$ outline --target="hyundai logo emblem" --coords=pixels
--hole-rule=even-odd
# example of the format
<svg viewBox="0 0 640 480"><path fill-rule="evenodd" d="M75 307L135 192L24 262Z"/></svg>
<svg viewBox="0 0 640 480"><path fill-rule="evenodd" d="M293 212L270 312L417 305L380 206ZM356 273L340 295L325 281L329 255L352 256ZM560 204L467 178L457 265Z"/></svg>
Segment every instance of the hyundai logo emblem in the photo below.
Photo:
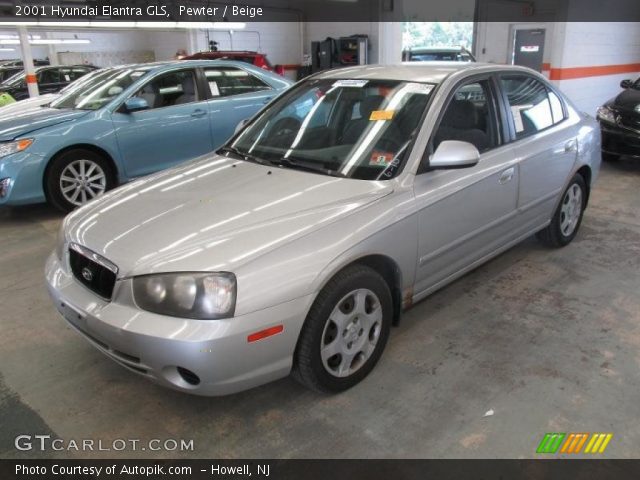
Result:
<svg viewBox="0 0 640 480"><path fill-rule="evenodd" d="M86 281L91 282L93 279L94 274L93 273L88 267L84 267L81 272L82 276Z"/></svg>

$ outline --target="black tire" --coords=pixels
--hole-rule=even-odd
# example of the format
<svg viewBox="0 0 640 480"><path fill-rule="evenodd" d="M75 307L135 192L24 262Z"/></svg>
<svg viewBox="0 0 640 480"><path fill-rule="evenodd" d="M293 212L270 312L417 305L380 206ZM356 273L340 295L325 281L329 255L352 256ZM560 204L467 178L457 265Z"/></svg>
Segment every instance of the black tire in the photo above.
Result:
<svg viewBox="0 0 640 480"><path fill-rule="evenodd" d="M602 152L601 157L602 155L602 160L605 162L615 162L619 161L620 157L620 155L611 153Z"/></svg>
<svg viewBox="0 0 640 480"><path fill-rule="evenodd" d="M364 379L372 370L382 354L389 336L393 313L392 298L389 288L382 276L368 266L354 265L345 269L332 278L317 296L304 323L295 352L292 376L303 385L313 390L324 393L333 393L343 391L352 387ZM357 369L343 377L330 373L322 360L321 349L330 329L332 312L346 303L345 297L358 290L375 294L368 297L364 300L380 307L381 317L379 329L376 333L373 326L369 332L360 329L360 335L364 344L377 336L376 346L362 348L373 348L368 358L362 360ZM351 333L357 337L359 326ZM365 353L359 352L352 361L356 362L358 356ZM349 323L358 322L357 313L353 313L357 317Z"/></svg>
<svg viewBox="0 0 640 480"><path fill-rule="evenodd" d="M62 175L66 168L71 164L78 161L83 160L94 163L101 169L104 174L105 179L104 184L104 192L108 191L116 186L115 176L112 168L110 162L101 155L90 150L78 148L66 151L53 158L45 174L44 184L47 201L56 208L64 212L69 212L80 206L73 203L66 198L62 191L61 180Z"/></svg>
<svg viewBox="0 0 640 480"><path fill-rule="evenodd" d="M562 195L561 200L555 212L551 222L547 227L536 234L537 238L545 245L556 248L563 247L569 244L574 238L579 230L587 203L587 187L584 179L580 174L576 174L571 180ZM562 226L564 219L563 206L567 201L570 190L577 186L580 190L581 194L580 211L575 225L570 232L563 232Z"/></svg>

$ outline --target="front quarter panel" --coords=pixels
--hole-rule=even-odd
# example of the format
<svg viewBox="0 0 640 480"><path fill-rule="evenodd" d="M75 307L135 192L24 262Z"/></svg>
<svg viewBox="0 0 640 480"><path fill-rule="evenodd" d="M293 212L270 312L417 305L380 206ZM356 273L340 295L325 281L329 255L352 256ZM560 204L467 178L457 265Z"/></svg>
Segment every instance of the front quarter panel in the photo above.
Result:
<svg viewBox="0 0 640 480"><path fill-rule="evenodd" d="M397 188L393 193L376 201L351 215L341 218L323 228L274 250L237 269L238 295L237 314L244 314L311 294L313 298L337 272L360 258L370 255L382 255L392 260L401 272L402 290L411 289L415 274L417 243L417 223L413 213L414 199L412 189Z"/></svg>

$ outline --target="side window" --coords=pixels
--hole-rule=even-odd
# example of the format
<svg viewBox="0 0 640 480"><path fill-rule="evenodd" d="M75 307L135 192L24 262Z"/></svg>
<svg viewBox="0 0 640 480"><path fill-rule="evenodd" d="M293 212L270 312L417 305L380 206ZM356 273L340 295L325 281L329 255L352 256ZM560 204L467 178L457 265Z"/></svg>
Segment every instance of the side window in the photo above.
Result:
<svg viewBox="0 0 640 480"><path fill-rule="evenodd" d="M68 83L74 80L75 79L72 75L72 69L68 68L63 68L59 70L60 80L60 82L64 82Z"/></svg>
<svg viewBox="0 0 640 480"><path fill-rule="evenodd" d="M151 109L195 102L199 100L198 92L196 84L195 73L193 70L183 70L185 71L170 72L159 76L150 81L141 88L135 95L146 100Z"/></svg>
<svg viewBox="0 0 640 480"><path fill-rule="evenodd" d="M553 121L554 125L564 120L565 117L561 101L558 97L553 91L549 91L548 94L552 113Z"/></svg>
<svg viewBox="0 0 640 480"><path fill-rule="evenodd" d="M517 139L534 134L553 125L554 121L550 99L547 89L543 83L531 77L524 75L504 76L501 81L506 94L513 119Z"/></svg>
<svg viewBox="0 0 640 480"><path fill-rule="evenodd" d="M58 69L48 69L39 73L38 78L38 83L43 84L47 84L56 83L60 82L60 75Z"/></svg>
<svg viewBox="0 0 640 480"><path fill-rule="evenodd" d="M204 69L205 76L209 85L210 91L212 97L224 97L266 90L271 89L268 85L253 75L240 68L228 67L217 67L213 68L208 68Z"/></svg>
<svg viewBox="0 0 640 480"><path fill-rule="evenodd" d="M456 90L446 108L432 141L434 151L442 141L451 140L463 141L473 144L481 153L497 146L498 130L492 99L492 94L487 81L481 81L467 84L460 87Z"/></svg>

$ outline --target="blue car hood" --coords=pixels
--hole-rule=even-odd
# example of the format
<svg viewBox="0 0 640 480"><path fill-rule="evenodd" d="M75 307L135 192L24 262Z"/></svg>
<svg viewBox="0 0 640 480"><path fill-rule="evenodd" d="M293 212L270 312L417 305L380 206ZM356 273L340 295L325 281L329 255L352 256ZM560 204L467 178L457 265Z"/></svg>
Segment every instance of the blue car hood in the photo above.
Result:
<svg viewBox="0 0 640 480"><path fill-rule="evenodd" d="M0 141L9 141L33 131L65 122L71 121L86 115L89 112L78 110L63 110L43 107L39 109L28 109L18 113L14 110L5 114L0 110Z"/></svg>

